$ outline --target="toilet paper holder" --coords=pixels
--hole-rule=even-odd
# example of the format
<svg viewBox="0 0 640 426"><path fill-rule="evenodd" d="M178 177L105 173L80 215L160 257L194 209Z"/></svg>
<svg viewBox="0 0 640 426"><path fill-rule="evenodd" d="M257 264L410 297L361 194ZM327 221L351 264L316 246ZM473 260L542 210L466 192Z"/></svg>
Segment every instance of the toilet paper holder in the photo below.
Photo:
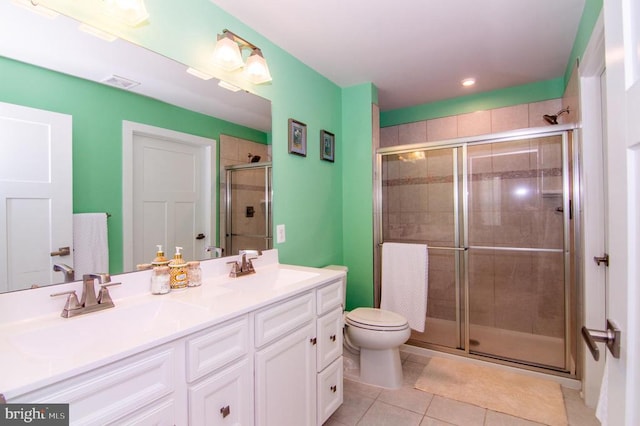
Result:
<svg viewBox="0 0 640 426"><path fill-rule="evenodd" d="M621 330L611 320L607 319L607 330L603 331L587 329L584 325L581 330L583 338L585 341L594 359L598 362L600 355L600 351L595 342L604 342L614 358L620 358L620 350Z"/></svg>

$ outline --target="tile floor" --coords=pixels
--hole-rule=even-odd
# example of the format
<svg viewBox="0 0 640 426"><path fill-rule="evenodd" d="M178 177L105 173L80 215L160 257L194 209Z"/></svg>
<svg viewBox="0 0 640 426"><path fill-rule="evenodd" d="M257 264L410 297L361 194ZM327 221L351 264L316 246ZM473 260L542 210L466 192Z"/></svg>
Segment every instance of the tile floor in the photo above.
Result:
<svg viewBox="0 0 640 426"><path fill-rule="evenodd" d="M429 359L418 355L403 354L404 386L396 390L389 390L367 385L348 379L344 379L344 403L323 426L380 426L384 425L399 426L536 426L541 424L450 399L445 398L415 389L413 385ZM577 391L562 387L569 426L596 426L600 425L594 414L594 410L585 406Z"/></svg>

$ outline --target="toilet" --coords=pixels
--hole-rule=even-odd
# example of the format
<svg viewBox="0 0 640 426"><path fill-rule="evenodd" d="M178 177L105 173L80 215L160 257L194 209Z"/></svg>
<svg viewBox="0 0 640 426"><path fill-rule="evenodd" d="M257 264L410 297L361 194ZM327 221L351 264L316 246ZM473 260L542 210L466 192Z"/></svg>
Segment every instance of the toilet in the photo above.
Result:
<svg viewBox="0 0 640 426"><path fill-rule="evenodd" d="M361 307L345 313L344 318L345 325L344 334L345 349L353 351L359 351L360 369L359 380L364 383L387 388L400 388L403 383L402 367L398 348L409 339L411 331L407 319L403 316L397 313L376 308ZM331 265L326 268L347 271L347 267ZM345 279L345 300L346 298L346 277Z"/></svg>

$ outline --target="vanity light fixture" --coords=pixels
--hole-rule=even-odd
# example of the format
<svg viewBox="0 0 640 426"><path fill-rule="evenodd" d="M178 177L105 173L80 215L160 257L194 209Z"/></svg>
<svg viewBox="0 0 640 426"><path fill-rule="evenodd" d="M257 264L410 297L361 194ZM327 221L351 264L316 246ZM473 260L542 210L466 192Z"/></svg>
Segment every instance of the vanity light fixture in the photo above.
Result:
<svg viewBox="0 0 640 426"><path fill-rule="evenodd" d="M228 72L234 71L243 68L243 77L254 84L260 84L268 82L272 80L267 63L262 54L261 50L256 46L226 29L218 37L217 41L213 54L213 61L215 65ZM247 49L251 52L245 64L242 54L242 49Z"/></svg>
<svg viewBox="0 0 640 426"><path fill-rule="evenodd" d="M475 85L476 81L475 78L466 78L461 81L462 86L466 87L470 87L474 85Z"/></svg>
<svg viewBox="0 0 640 426"><path fill-rule="evenodd" d="M123 21L128 25L133 27L137 26L146 21L149 17L144 1L145 0L103 0L109 14L116 16L119 19Z"/></svg>
<svg viewBox="0 0 640 426"><path fill-rule="evenodd" d="M109 42L115 41L118 37L94 27L84 23L83 23L78 26L79 30L96 37Z"/></svg>
<svg viewBox="0 0 640 426"><path fill-rule="evenodd" d="M60 14L39 4L31 0L13 0L14 4L23 8L46 18L53 19L57 18Z"/></svg>
<svg viewBox="0 0 640 426"><path fill-rule="evenodd" d="M188 67L186 71L188 73L203 80L209 80L213 78L213 76L211 75L198 70L190 67Z"/></svg>

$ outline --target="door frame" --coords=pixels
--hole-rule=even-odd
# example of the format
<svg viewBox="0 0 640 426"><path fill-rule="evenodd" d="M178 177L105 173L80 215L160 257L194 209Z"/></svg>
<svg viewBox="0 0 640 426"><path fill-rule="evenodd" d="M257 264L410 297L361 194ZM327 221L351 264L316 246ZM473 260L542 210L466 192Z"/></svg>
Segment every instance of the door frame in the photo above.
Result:
<svg viewBox="0 0 640 426"><path fill-rule="evenodd" d="M602 229L605 223L602 206L605 205L606 176L604 167L603 148L604 120L602 104L604 100L600 87L601 74L605 71L605 46L603 17L601 13L596 23L578 69L580 81L580 105L582 128L579 139L581 146L581 173L582 201L583 257L580 267L583 282L581 299L583 306L579 321L590 329L600 329L606 321L606 304L605 269L591 260L594 255L602 256L601 250L605 249L604 233L590 231ZM578 346L578 357L583 362L579 366L579 376L583 380L584 404L595 409L598 399L604 370L604 362L596 362L580 338ZM604 344L599 344L601 352L606 352Z"/></svg>
<svg viewBox="0 0 640 426"><path fill-rule="evenodd" d="M216 140L154 126L123 120L122 125L123 163L123 200L122 204L123 222L123 268L125 272L134 270L133 257L133 144L135 135L141 135L164 139L179 143L205 148L205 166L203 170L204 182L208 187L202 188L206 198L203 201L203 218L205 218L206 246L216 245L218 231L215 212L217 207L216 191L217 179L217 167Z"/></svg>

